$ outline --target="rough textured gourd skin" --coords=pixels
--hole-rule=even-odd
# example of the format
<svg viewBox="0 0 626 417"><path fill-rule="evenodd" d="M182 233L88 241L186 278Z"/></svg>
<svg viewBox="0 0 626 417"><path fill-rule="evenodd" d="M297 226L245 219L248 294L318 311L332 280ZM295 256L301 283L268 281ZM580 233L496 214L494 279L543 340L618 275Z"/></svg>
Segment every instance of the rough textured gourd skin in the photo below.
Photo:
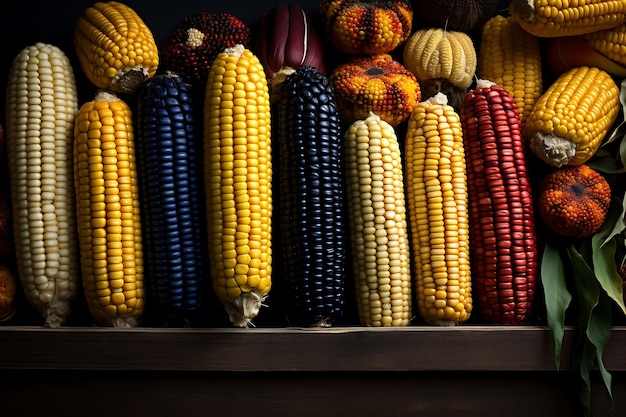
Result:
<svg viewBox="0 0 626 417"><path fill-rule="evenodd" d="M356 55L361 54L371 55L391 52L409 37L412 31L413 13L412 3L408 0L324 0L320 2L318 11L328 38L337 50L344 53Z"/></svg>
<svg viewBox="0 0 626 417"><path fill-rule="evenodd" d="M590 236L598 230L607 216L611 198L611 188L606 179L597 171L584 164L576 166L568 166L555 169L542 178L539 185L538 204L539 213L548 227L561 236L577 238L582 238Z"/></svg>
<svg viewBox="0 0 626 417"><path fill-rule="evenodd" d="M395 127L408 118L410 114L422 97L420 86L414 74L388 54L381 54L373 56L362 56L356 57L336 66L328 77L334 89L342 123L349 124L355 121L367 118L370 112L377 114L380 118Z"/></svg>
<svg viewBox="0 0 626 417"><path fill-rule="evenodd" d="M251 41L251 30L240 18L228 13L211 13L203 11L193 15L186 16L171 29L162 48L162 58L161 71L172 71L194 87L194 91L204 91L206 80L212 61L226 48L241 44L247 47Z"/></svg>

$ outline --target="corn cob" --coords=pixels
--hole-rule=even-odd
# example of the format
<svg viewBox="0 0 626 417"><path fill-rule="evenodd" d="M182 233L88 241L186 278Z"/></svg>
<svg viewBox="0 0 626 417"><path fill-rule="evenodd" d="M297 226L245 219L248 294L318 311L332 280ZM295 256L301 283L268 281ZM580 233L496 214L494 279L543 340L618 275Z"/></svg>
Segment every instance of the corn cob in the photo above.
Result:
<svg viewBox="0 0 626 417"><path fill-rule="evenodd" d="M23 49L14 60L10 72L6 101L6 136L17 269L27 301L41 313L46 326L59 327L71 312L71 302L78 294L80 277L79 270L75 210L73 203L72 160L72 131L78 107L76 83L70 62L64 52L54 45L38 43Z"/></svg>
<svg viewBox="0 0 626 417"><path fill-rule="evenodd" d="M275 258L275 270L285 284L286 290L288 315L292 322L312 326L329 327L342 316L346 275L345 270L345 229L343 161L343 142L338 111L332 89L328 79L315 68L310 66L303 66L291 73L274 93L277 97L273 105L277 115L272 119L273 143L277 151L273 160L274 178L274 218L278 220L274 222L273 235L282 249Z"/></svg>
<svg viewBox="0 0 626 417"><path fill-rule="evenodd" d="M214 291L226 310L232 324L238 327L247 327L258 314L263 301L271 289L272 257L272 179L270 102L266 75L258 58L240 43L231 48L226 48L213 62L207 80L204 107L204 174L209 243L209 260Z"/></svg>
<svg viewBox="0 0 626 417"><path fill-rule="evenodd" d="M581 35L618 26L626 22L626 0L581 0L569 2L565 1L543 0L513 0L509 6L509 14L528 32L539 37L556 37Z"/></svg>
<svg viewBox="0 0 626 417"><path fill-rule="evenodd" d="M595 67L576 67L562 74L548 88L536 103L524 124L524 133L529 143L530 149L541 159L550 165L558 167L565 165L579 165L586 162L595 154L616 118L619 111L619 87L608 73Z"/></svg>
<svg viewBox="0 0 626 417"><path fill-rule="evenodd" d="M74 46L79 63L85 75L97 88L110 90L117 93L135 93L146 79L155 75L159 62L159 53L155 40L151 31L135 10L125 4L113 1L95 3L84 11L75 24L73 35Z"/></svg>
<svg viewBox="0 0 626 417"><path fill-rule="evenodd" d="M205 217L202 181L202 165L200 132L196 127L192 97L192 87L185 83L180 76L167 72L148 79L138 93L137 118L137 156L143 212L142 223L144 242L146 284L152 295L157 311L167 325L191 326L202 320L207 270L206 264Z"/></svg>
<svg viewBox="0 0 626 417"><path fill-rule="evenodd" d="M93 319L100 325L118 327L132 327L137 325L144 312L144 291L142 237L133 123L131 108L113 93L100 90L92 100L83 104L77 115L74 132L74 174L83 287L88 307Z"/></svg>
<svg viewBox="0 0 626 417"><path fill-rule="evenodd" d="M371 112L367 118L353 122L348 128L345 137L345 151L347 202L354 278L359 319L364 326L405 326L410 323L412 303L409 242L400 145L393 127Z"/></svg>
<svg viewBox="0 0 626 417"><path fill-rule="evenodd" d="M218 54L228 47L232 47L239 43L247 47L251 40L251 30L240 18L228 13L219 13L199 12L199 13L187 16L180 20L170 31L161 50L162 57L160 69L175 73L192 86L195 93L204 93L207 76L212 62Z"/></svg>
<svg viewBox="0 0 626 417"><path fill-rule="evenodd" d="M447 96L440 93L418 104L409 118L405 141L406 175L410 229L412 242L417 303L419 313L426 323L440 325L451 325L463 323L469 319L472 309L472 290L470 264L468 216L468 196L465 155L463 145L463 134L458 113L447 102Z"/></svg>
<svg viewBox="0 0 626 417"><path fill-rule="evenodd" d="M539 39L525 31L521 26L510 17L498 15L489 19L483 27L479 45L477 74L480 78L492 81L505 89L515 99L522 124L543 92L541 52Z"/></svg>
<svg viewBox="0 0 626 417"><path fill-rule="evenodd" d="M596 31L581 36L588 44L591 48L605 56L609 59L617 63L622 66L626 66L626 23L613 28Z"/></svg>
<svg viewBox="0 0 626 417"><path fill-rule="evenodd" d="M538 264L533 203L526 163L520 116L514 98L500 86L485 80L478 80L476 88L468 92L461 108L461 118L468 164L468 182L470 217L470 243L473 281L482 317L487 322L498 324L522 324L527 322L532 309L535 284L538 272Z"/></svg>

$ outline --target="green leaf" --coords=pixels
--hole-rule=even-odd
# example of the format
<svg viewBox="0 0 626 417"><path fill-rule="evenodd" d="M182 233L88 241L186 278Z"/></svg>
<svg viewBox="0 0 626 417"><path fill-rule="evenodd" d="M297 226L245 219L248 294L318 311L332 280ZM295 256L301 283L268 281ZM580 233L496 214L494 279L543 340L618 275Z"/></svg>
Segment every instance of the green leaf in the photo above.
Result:
<svg viewBox="0 0 626 417"><path fill-rule="evenodd" d="M564 269L562 259L558 248L548 240L545 244L541 264L541 276L547 313L547 322L553 338L554 344L554 357L557 370L560 368L560 361L564 331L565 313L570 304L572 297L566 284Z"/></svg>
<svg viewBox="0 0 626 417"><path fill-rule="evenodd" d="M626 79L623 79L620 85L620 100L622 112L622 120L617 126L611 133L608 138L604 143L605 145L614 141L618 139L623 139L626 134Z"/></svg>
<svg viewBox="0 0 626 417"><path fill-rule="evenodd" d="M612 153L605 149L601 148L596 151L596 152L592 158L588 160L586 164L590 167L600 172L608 174L620 174L626 172L624 166L619 167L616 163L615 157Z"/></svg>
<svg viewBox="0 0 626 417"><path fill-rule="evenodd" d="M601 227L597 233L600 236L604 237L604 242L602 245L614 238L615 236L620 235L626 230L626 194L625 194L620 205L618 201L614 198L612 199L607 216Z"/></svg>
<svg viewBox="0 0 626 417"><path fill-rule="evenodd" d="M612 320L612 300L604 293L600 293L598 304L592 313L587 331L587 339L594 345L596 354L596 360L603 380L610 405L612 409L614 403L611 389L612 383L612 377L606 368L603 362L603 357L610 340Z"/></svg>
<svg viewBox="0 0 626 417"><path fill-rule="evenodd" d="M616 244L615 240L610 240L609 243L600 247L600 239L596 236L592 236L593 258L593 265L595 277L602 288L607 294L620 308L625 315L626 313L626 307L624 303L622 284L622 280L618 273L615 254L616 248Z"/></svg>
<svg viewBox="0 0 626 417"><path fill-rule="evenodd" d="M622 281L618 271L616 259L616 253L617 243L614 237L616 232L620 231L620 237L623 229L623 205L616 204L612 203L607 218L599 230L592 237L591 242L592 252L593 274L603 289L607 294L620 308L625 315L626 313L626 307L623 296Z"/></svg>
<svg viewBox="0 0 626 417"><path fill-rule="evenodd" d="M578 323L579 327L579 331L583 336L578 347L580 354L574 357L574 368L578 368L579 376L582 383L579 389L579 397L583 405L586 416L590 415L591 391L591 387L590 374L597 357L597 346L587 337L593 311L598 303L600 291L600 287L594 275L592 268L584 258L583 253L578 251L572 243L567 246L567 252L575 274L573 278L576 295L579 305Z"/></svg>

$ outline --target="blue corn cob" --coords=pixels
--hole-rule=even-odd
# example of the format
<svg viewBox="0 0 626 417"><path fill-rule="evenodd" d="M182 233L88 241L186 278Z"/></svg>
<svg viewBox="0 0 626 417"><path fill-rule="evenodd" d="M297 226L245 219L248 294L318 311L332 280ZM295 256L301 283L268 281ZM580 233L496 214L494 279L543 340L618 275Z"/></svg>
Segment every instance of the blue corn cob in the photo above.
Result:
<svg viewBox="0 0 626 417"><path fill-rule="evenodd" d="M275 211L274 232L278 242L275 255L276 277L284 283L287 316L291 322L303 325L329 327L342 316L344 300L345 278L345 226L343 163L343 141L338 113L332 89L326 77L313 67L304 66L289 75L276 91L274 105L276 115L273 119L273 138L278 151L274 156L275 198Z"/></svg>
<svg viewBox="0 0 626 417"><path fill-rule="evenodd" d="M204 203L202 180L202 159L201 138L193 114L191 87L183 82L179 76L172 73L167 73L154 76L146 81L138 96L137 109L137 135L138 169L140 181L140 195L143 211L145 277L152 298L151 303L158 318L168 326L193 326L201 321L208 286L205 236Z"/></svg>

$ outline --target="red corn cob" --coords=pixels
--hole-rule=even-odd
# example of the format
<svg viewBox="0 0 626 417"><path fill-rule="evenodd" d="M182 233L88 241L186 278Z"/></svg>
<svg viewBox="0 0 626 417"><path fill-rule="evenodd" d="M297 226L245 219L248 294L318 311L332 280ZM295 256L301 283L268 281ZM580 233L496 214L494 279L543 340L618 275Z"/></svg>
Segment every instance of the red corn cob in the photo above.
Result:
<svg viewBox="0 0 626 417"><path fill-rule="evenodd" d="M481 314L484 320L496 324L521 324L527 322L532 308L535 283L538 272L538 253L536 243L533 203L527 169L520 117L514 100L504 89L492 82L479 80L475 89L468 91L460 109L468 167L468 188L470 212L470 243L472 272Z"/></svg>

